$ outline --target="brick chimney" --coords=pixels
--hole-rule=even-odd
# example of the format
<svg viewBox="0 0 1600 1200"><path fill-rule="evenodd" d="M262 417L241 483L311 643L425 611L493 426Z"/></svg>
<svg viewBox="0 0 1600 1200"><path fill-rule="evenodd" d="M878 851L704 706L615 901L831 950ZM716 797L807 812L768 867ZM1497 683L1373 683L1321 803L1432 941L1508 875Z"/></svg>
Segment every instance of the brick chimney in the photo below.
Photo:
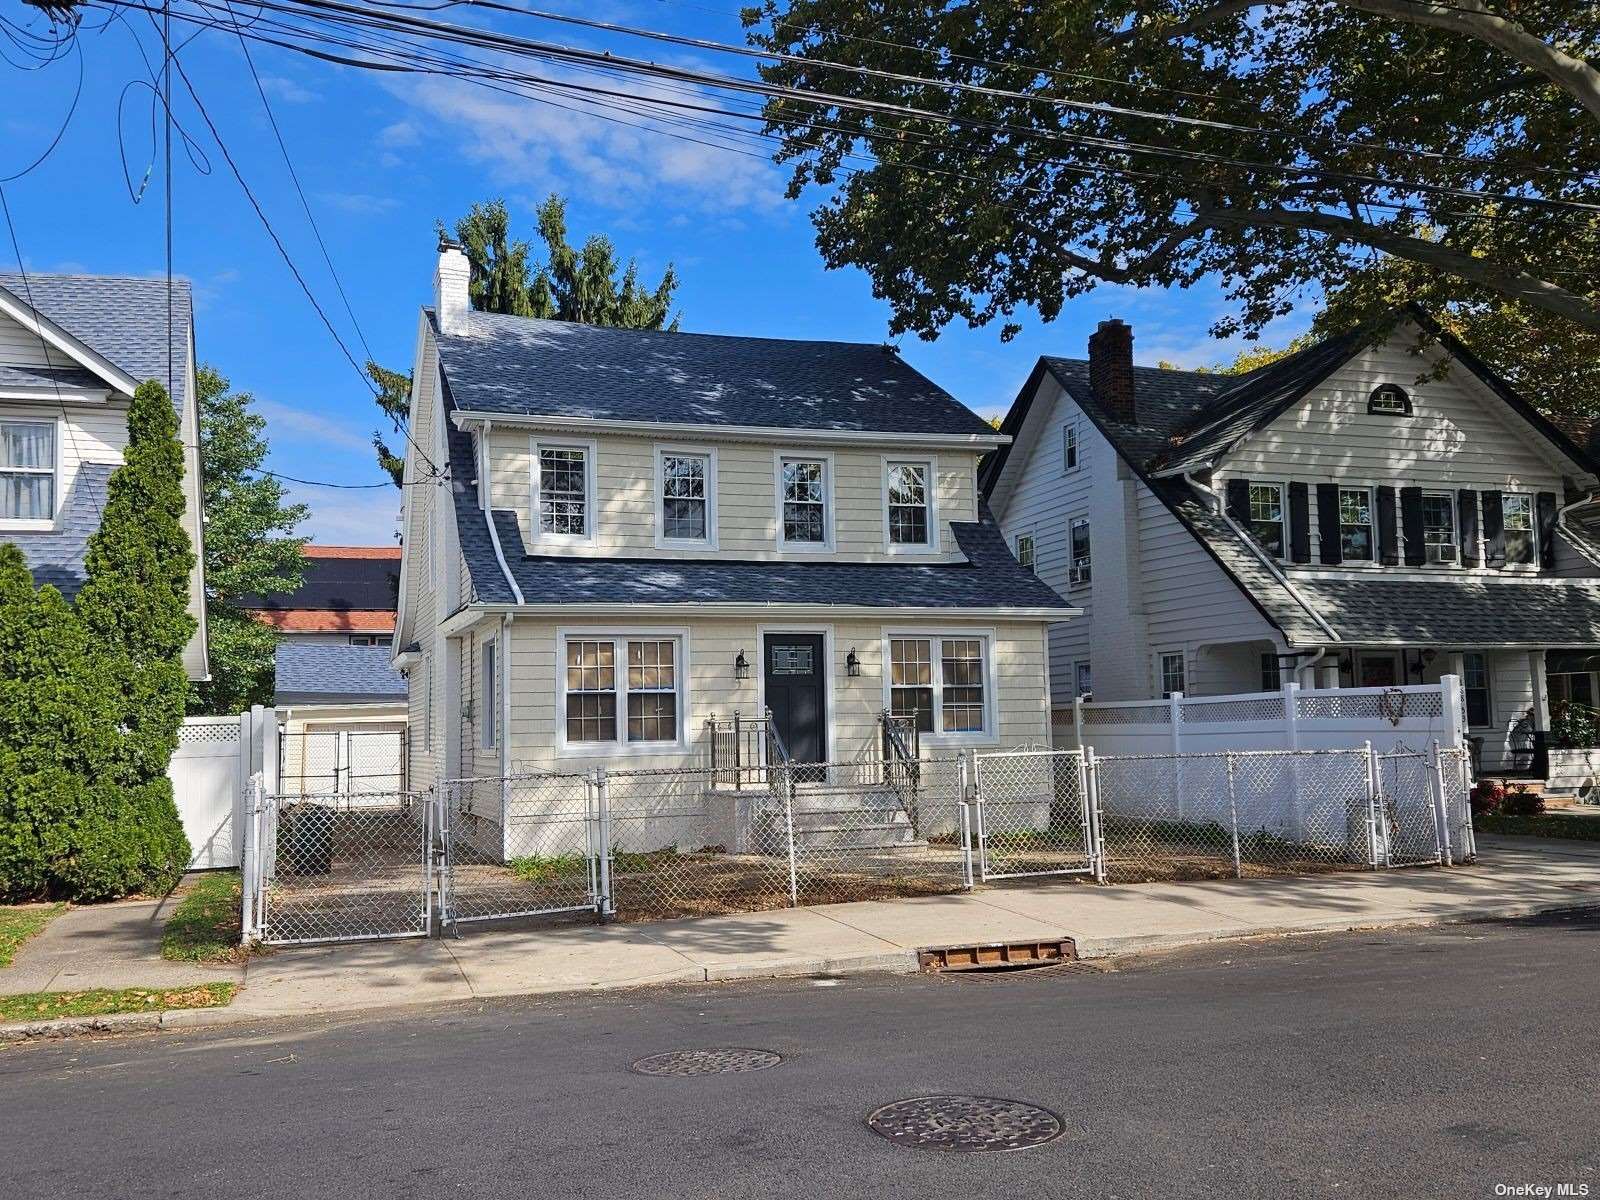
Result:
<svg viewBox="0 0 1600 1200"><path fill-rule="evenodd" d="M470 264L457 242L442 234L439 243L439 255L434 284L435 292L434 299L435 313L441 333L448 335L466 335L471 306L469 296Z"/></svg>
<svg viewBox="0 0 1600 1200"><path fill-rule="evenodd" d="M1138 424L1133 367L1133 338L1131 327L1115 318L1101 322L1088 341L1089 381L1092 394L1111 420L1132 425Z"/></svg>

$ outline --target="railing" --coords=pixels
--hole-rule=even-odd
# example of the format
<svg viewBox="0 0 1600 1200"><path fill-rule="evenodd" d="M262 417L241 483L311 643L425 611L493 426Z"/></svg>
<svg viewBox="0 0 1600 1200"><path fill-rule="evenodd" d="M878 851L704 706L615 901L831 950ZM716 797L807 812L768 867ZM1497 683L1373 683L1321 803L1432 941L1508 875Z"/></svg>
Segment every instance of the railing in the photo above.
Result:
<svg viewBox="0 0 1600 1200"><path fill-rule="evenodd" d="M767 760L766 755L771 727L770 715L756 718L745 717L736 711L731 718L720 718L714 714L705 722L709 748L709 765L717 785L732 785L738 791L748 785L763 786L767 781Z"/></svg>
<svg viewBox="0 0 1600 1200"><path fill-rule="evenodd" d="M917 727L914 718L896 718L886 709L880 716L883 782L893 790L908 818L914 831L920 836L918 813L918 795L921 774Z"/></svg>

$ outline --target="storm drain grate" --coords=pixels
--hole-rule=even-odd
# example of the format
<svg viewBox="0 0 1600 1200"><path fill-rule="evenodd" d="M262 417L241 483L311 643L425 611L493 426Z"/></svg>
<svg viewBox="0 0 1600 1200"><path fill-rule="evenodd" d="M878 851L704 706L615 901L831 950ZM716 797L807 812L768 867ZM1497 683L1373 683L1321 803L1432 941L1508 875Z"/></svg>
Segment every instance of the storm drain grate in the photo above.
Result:
<svg viewBox="0 0 1600 1200"><path fill-rule="evenodd" d="M923 948L918 951L919 968L925 972L985 971L1037 966L1077 959L1076 945L1070 937L1048 940Z"/></svg>
<svg viewBox="0 0 1600 1200"><path fill-rule="evenodd" d="M1052 1141L1065 1131L1061 1118L1046 1109L1020 1101L980 1096L943 1095L907 1099L883 1106L867 1116L867 1126L886 1139L903 1146L959 1152L1002 1152L1028 1148Z"/></svg>
<svg viewBox="0 0 1600 1200"><path fill-rule="evenodd" d="M743 1048L706 1048L667 1052L640 1058L629 1065L634 1073L653 1076L688 1077L727 1073L743 1073L764 1070L778 1065L782 1060L779 1054L766 1050Z"/></svg>

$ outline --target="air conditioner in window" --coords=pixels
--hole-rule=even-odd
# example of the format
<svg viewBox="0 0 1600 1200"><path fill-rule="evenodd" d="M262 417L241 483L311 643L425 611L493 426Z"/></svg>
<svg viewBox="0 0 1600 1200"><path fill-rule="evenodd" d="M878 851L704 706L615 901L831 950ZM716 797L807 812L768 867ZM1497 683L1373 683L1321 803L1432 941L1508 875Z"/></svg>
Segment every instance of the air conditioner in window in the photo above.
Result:
<svg viewBox="0 0 1600 1200"><path fill-rule="evenodd" d="M1428 555L1429 561L1439 564L1446 564L1455 563L1458 558L1458 547L1453 544L1433 544L1428 547Z"/></svg>
<svg viewBox="0 0 1600 1200"><path fill-rule="evenodd" d="M1069 572L1069 583L1074 585L1087 583L1091 582L1091 566L1085 563L1071 565Z"/></svg>

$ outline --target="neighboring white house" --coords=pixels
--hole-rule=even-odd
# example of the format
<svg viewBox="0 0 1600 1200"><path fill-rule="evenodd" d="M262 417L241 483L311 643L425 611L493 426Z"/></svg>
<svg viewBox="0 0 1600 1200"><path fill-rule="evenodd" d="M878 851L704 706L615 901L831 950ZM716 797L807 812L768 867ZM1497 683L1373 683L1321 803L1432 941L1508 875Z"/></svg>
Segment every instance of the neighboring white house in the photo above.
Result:
<svg viewBox="0 0 1600 1200"><path fill-rule="evenodd" d="M1600 544L1579 523L1600 479L1591 458L1419 309L1397 310L1383 335L1332 338L1249 374L1235 376L1133 366L1131 329L1119 321L1103 322L1090 340L1088 360L1041 358L1001 428L1016 440L985 463L982 488L1016 555L1085 614L1050 631L1052 696L1058 706L1092 690L1096 701L1253 692L1294 680L1309 688L1430 683L1449 673L1463 678L1466 713L1486 768L1541 771L1552 701L1600 702Z"/></svg>
<svg viewBox="0 0 1600 1200"><path fill-rule="evenodd" d="M407 716L406 681L392 664L389 646L280 640L275 653L276 687L274 700L279 732L278 786L284 793L343 793L400 791L406 786L405 735Z"/></svg>
<svg viewBox="0 0 1600 1200"><path fill-rule="evenodd" d="M917 722L924 750L1045 742L1049 719L1045 627L1074 611L1014 560L977 496L979 457L1008 440L883 346L609 329L470 311L466 257L446 242L440 252L434 305L419 321L405 478L404 548L396 661L409 677L412 786L454 775L494 776L529 765L573 769L705 765L711 717L755 719L767 708L796 761L857 760L877 753L885 709Z"/></svg>
<svg viewBox="0 0 1600 1200"><path fill-rule="evenodd" d="M128 440L127 413L133 390L149 378L167 385L177 411L185 458L183 522L197 557L189 588L189 605L198 625L183 657L187 675L194 680L208 678L203 577L203 535L192 304L188 282L173 280L170 301L166 280L93 275L0 274L0 539L18 544L38 584L53 584L70 597L83 582L87 541L99 525L111 473L120 464Z"/></svg>

